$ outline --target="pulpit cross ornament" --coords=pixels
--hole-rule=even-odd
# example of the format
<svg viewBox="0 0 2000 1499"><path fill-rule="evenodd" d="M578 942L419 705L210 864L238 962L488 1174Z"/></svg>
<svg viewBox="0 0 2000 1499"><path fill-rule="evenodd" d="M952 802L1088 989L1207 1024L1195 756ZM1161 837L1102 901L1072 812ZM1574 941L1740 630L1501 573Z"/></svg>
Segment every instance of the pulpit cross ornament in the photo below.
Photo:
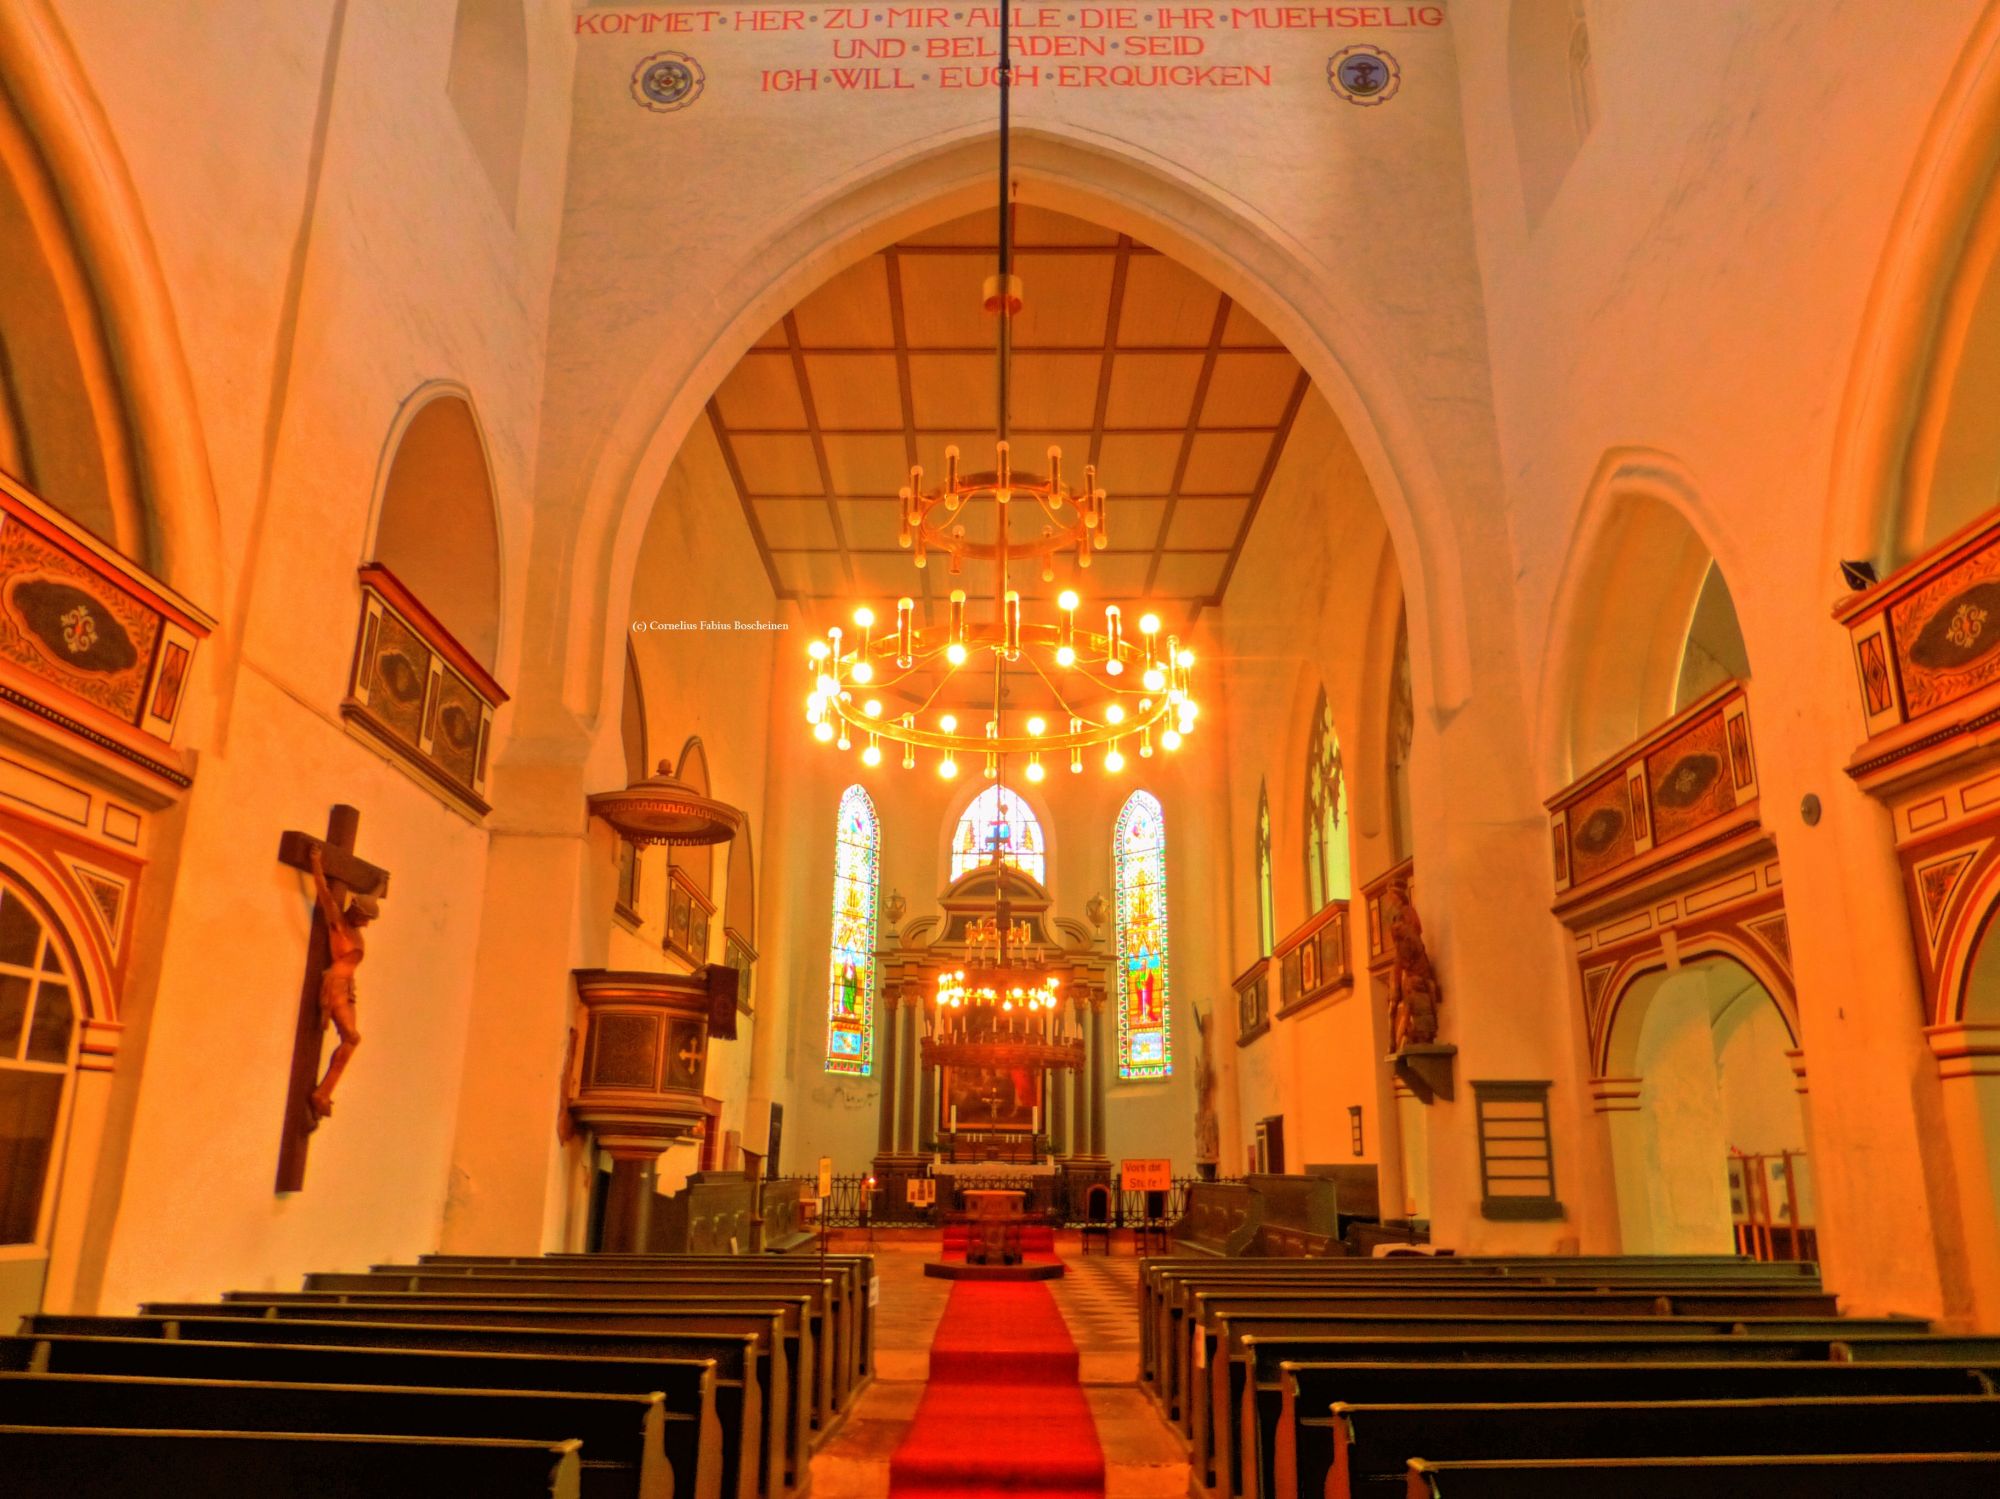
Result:
<svg viewBox="0 0 2000 1499"><path fill-rule="evenodd" d="M683 1046L678 1054L679 1058L691 1076L703 1058L704 1050L698 1038L690 1038Z"/></svg>
<svg viewBox="0 0 2000 1499"><path fill-rule="evenodd" d="M275 1191L292 1192L302 1189L309 1141L314 1131L333 1111L332 1094L360 1042L355 975L365 955L364 929L376 916L388 886L388 872L354 855L359 815L356 808L343 804L332 807L324 839L296 830L281 834L279 863L310 875L315 897L280 1147ZM337 1030L338 1044L321 1077L320 1060L325 1028L330 1024Z"/></svg>

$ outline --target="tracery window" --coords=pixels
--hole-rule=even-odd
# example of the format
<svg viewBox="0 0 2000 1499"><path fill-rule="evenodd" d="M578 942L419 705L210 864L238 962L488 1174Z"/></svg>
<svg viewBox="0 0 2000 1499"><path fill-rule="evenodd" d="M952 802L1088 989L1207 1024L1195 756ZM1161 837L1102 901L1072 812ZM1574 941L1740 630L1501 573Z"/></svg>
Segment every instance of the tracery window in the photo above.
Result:
<svg viewBox="0 0 2000 1499"><path fill-rule="evenodd" d="M1309 915L1334 901L1348 899L1351 892L1347 807L1341 751L1323 688L1316 706L1308 754L1305 820Z"/></svg>
<svg viewBox="0 0 2000 1499"><path fill-rule="evenodd" d="M860 785L847 788L838 808L830 970L826 1072L867 1075L872 1071L880 835L879 822L872 800Z"/></svg>
<svg viewBox="0 0 2000 1499"><path fill-rule="evenodd" d="M1267 786L1260 780L1256 842L1259 956L1268 956L1274 951L1276 931L1271 849L1271 827Z"/></svg>
<svg viewBox="0 0 2000 1499"><path fill-rule="evenodd" d="M950 878L954 881L972 870L990 864L997 844L1004 862L1046 886L1046 847L1042 827L1027 803L1013 789L996 785L987 787L974 798L959 821L952 841Z"/></svg>
<svg viewBox="0 0 2000 1499"><path fill-rule="evenodd" d="M1124 1079L1166 1078L1172 1073L1169 1009L1168 924L1164 816L1159 800L1142 789L1130 795L1116 822L1114 836L1115 931L1117 948L1119 1076Z"/></svg>
<svg viewBox="0 0 2000 1499"><path fill-rule="evenodd" d="M41 1237L64 1096L69 1083L78 1006L60 943L11 883L0 881L0 1245L36 1243Z"/></svg>

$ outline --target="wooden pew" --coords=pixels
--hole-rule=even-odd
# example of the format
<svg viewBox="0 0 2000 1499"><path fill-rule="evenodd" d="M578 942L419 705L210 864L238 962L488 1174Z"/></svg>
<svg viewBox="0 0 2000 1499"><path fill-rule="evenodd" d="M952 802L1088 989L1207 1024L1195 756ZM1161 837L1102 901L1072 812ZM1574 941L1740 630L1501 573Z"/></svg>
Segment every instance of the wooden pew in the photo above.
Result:
<svg viewBox="0 0 2000 1499"><path fill-rule="evenodd" d="M1703 1343L1718 1339L1763 1340L1802 1337L1832 1341L1850 1336L1926 1334L1928 1323L1904 1319L1726 1319L1554 1316L1539 1313L1467 1315L1424 1313L1382 1316L1333 1314L1307 1304L1296 1312L1214 1313L1209 1324L1192 1323L1191 1386L1183 1429L1191 1443L1197 1477L1212 1473L1219 1493L1234 1494L1245 1404L1255 1402L1256 1380L1261 1377L1272 1410L1280 1397L1276 1366L1267 1358L1261 1369L1252 1369L1254 1354L1244 1346L1249 1338L1274 1343L1323 1335L1346 1338L1391 1337L1436 1341L1489 1336L1638 1338Z"/></svg>
<svg viewBox="0 0 2000 1499"><path fill-rule="evenodd" d="M484 1290L507 1295L537 1295L559 1287L561 1294L645 1296L655 1290L686 1293L807 1295L812 1298L816 1340L828 1350L831 1405L844 1412L860 1379L857 1309L846 1274L815 1275L795 1266L752 1264L751 1270L711 1260L702 1267L665 1272L630 1268L618 1273L572 1273L560 1267L463 1267L435 1269L420 1265L382 1265L365 1272L315 1272L304 1278L307 1291L362 1291L380 1289L450 1293Z"/></svg>
<svg viewBox="0 0 2000 1499"><path fill-rule="evenodd" d="M573 1294L562 1288L551 1288L538 1295L463 1292L341 1291L227 1293L221 1303L146 1303L141 1308L145 1313L170 1316L236 1308L262 1315L315 1315L309 1311L275 1310L320 1307L465 1309L481 1321L495 1321L497 1312L508 1310L588 1314L592 1326L638 1326L629 1319L654 1313L775 1315L781 1318L789 1389L803 1395L795 1404L793 1419L807 1423L811 1437L822 1437L834 1421L831 1361L805 1297L739 1296L697 1292L679 1294L651 1293L641 1296Z"/></svg>
<svg viewBox="0 0 2000 1499"><path fill-rule="evenodd" d="M348 1322L260 1318L86 1317L41 1313L23 1319L22 1333L30 1337L65 1335L344 1346L383 1349L449 1349L472 1353L538 1353L570 1358L709 1358L715 1363L718 1418L724 1432L723 1493L745 1499L784 1492L784 1426L773 1418L758 1371L770 1355L754 1333L627 1333L555 1330L550 1328L417 1324L394 1321Z"/></svg>
<svg viewBox="0 0 2000 1499"><path fill-rule="evenodd" d="M1208 1287L1283 1290L1309 1285L1337 1288L1409 1291L1503 1289L1638 1289L1727 1292L1796 1289L1810 1294L1820 1291L1817 1275L1722 1274L1716 1269L1697 1271L1678 1265L1659 1270L1589 1261L1545 1258L1520 1262L1448 1260L1323 1262L1281 1261L1255 1265L1240 1261L1205 1265L1160 1260L1146 1261L1139 1280L1142 1378L1160 1399L1164 1361L1182 1346L1179 1327L1193 1293Z"/></svg>
<svg viewBox="0 0 2000 1499"><path fill-rule="evenodd" d="M382 1499L417 1499L421 1496L479 1495L481 1499L580 1499L580 1468L578 1442L477 1441L419 1437L95 1429L0 1425L0 1467L10 1499L130 1499L136 1495L284 1496L288 1499L351 1499L363 1493Z"/></svg>
<svg viewBox="0 0 2000 1499"><path fill-rule="evenodd" d="M1984 1371L1941 1364L1842 1363L1348 1364L1305 1364L1288 1361L1281 1366L1282 1406L1275 1432L1264 1432L1258 1445L1257 1474L1245 1473L1244 1493L1316 1499L1328 1493L1335 1453L1333 1406L1345 1402L1458 1405L1493 1400L1545 1403L1587 1400L1642 1401L1781 1399L1870 1396L1991 1395L2000 1391Z"/></svg>
<svg viewBox="0 0 2000 1499"><path fill-rule="evenodd" d="M1620 1290L1607 1287L1437 1290L1400 1286L1371 1290L1311 1283L1278 1290L1264 1284L1219 1287L1200 1283L1188 1289L1186 1308L1174 1324L1186 1328L1187 1343L1166 1349L1161 1360L1158 1395L1169 1413L1178 1413L1196 1328L1209 1324L1217 1311L1321 1309L1333 1315L1480 1313L1651 1317L1714 1318L1733 1322L1747 1319L1828 1318L1838 1315L1836 1298L1821 1292L1684 1291L1646 1287Z"/></svg>
<svg viewBox="0 0 2000 1499"><path fill-rule="evenodd" d="M549 1273L571 1278L672 1278L720 1268L751 1276L831 1275L839 1279L842 1305L849 1309L855 1345L850 1363L850 1379L856 1387L873 1375L874 1309L880 1286L872 1254L841 1254L789 1256L770 1261L726 1256L555 1254L537 1257L420 1256L416 1264L424 1270L445 1273Z"/></svg>
<svg viewBox="0 0 2000 1499"><path fill-rule="evenodd" d="M858 1306L869 1310L876 1302L869 1290L877 1275L874 1254L842 1251L804 1255L787 1255L774 1260L706 1255L578 1253L557 1252L538 1256L501 1257L433 1254L418 1256L419 1265L439 1268L492 1266L522 1268L544 1265L587 1272L606 1268L618 1274L635 1268L647 1272L721 1264L794 1272L803 1266L816 1272L823 1269L847 1276Z"/></svg>
<svg viewBox="0 0 2000 1499"><path fill-rule="evenodd" d="M1406 1482L1406 1499L1672 1499L1700 1495L1754 1495L1758 1499L1877 1499L1921 1495L1926 1499L1987 1499L2000 1490L2000 1453L1790 1456L1439 1462L1411 1461Z"/></svg>
<svg viewBox="0 0 2000 1499"><path fill-rule="evenodd" d="M1925 1396L1888 1395L1826 1398L1539 1404L1388 1405L1333 1405L1335 1460L1325 1499L1396 1499L1406 1486L1410 1457L1426 1454L1428 1460L1527 1460L1551 1457L1727 1457L1752 1455L1977 1451L2000 1443L2000 1399L1987 1395Z"/></svg>
<svg viewBox="0 0 2000 1499"><path fill-rule="evenodd" d="M664 1447L665 1399L661 1393L611 1394L453 1390L433 1388L237 1382L100 1375L0 1372L0 1411L16 1426L278 1432L439 1437L457 1440L580 1441L581 1499L672 1499L677 1489Z"/></svg>
<svg viewBox="0 0 2000 1499"><path fill-rule="evenodd" d="M676 1499L734 1499L737 1490L723 1487L725 1434L717 1412L717 1368L713 1359L650 1358L646 1359L566 1358L546 1355L130 1338L0 1336L0 1370L296 1384L558 1392L665 1393L663 1444L675 1482Z"/></svg>
<svg viewBox="0 0 2000 1499"><path fill-rule="evenodd" d="M1259 1493L1273 1456L1283 1403L1283 1369L1286 1364L1399 1364L1421 1372L1462 1366L1619 1363L1652 1367L1667 1362L1695 1364L1780 1363L1826 1364L1847 1361L1949 1364L1959 1372L2000 1366L2000 1338L1967 1338L1932 1335L1857 1334L1788 1338L1740 1335L1705 1338L1656 1333L1602 1336L1512 1334L1444 1337L1355 1337L1343 1335L1245 1336L1242 1345L1241 1396L1232 1430L1254 1434L1256 1439L1231 1444L1231 1469L1217 1472L1216 1493Z"/></svg>
<svg viewBox="0 0 2000 1499"><path fill-rule="evenodd" d="M433 1305L420 1300L407 1305L349 1304L161 1303L142 1308L142 1313L187 1325L198 1321L239 1318L257 1313L263 1321L319 1327L331 1323L387 1323L419 1326L641 1335L695 1333L746 1334L757 1339L757 1377L763 1393L763 1454L760 1460L760 1489L769 1495L806 1485L811 1451L808 1404L795 1398L782 1313L774 1309L727 1311L697 1305L684 1309L602 1313L559 1301L543 1305Z"/></svg>
<svg viewBox="0 0 2000 1499"><path fill-rule="evenodd" d="M365 1272L315 1272L304 1278L307 1291L366 1289L368 1282L408 1291L469 1292L478 1288L511 1295L540 1293L552 1286L564 1287L564 1294L645 1295L657 1291L672 1294L711 1291L719 1295L804 1295L812 1298L814 1319L826 1323L815 1335L835 1352L836 1383L843 1395L858 1381L859 1309L848 1275L830 1269L824 1276L798 1264L764 1265L756 1262L750 1271L732 1266L661 1271L632 1266L615 1272L570 1270L560 1266L434 1268L421 1265L378 1265Z"/></svg>

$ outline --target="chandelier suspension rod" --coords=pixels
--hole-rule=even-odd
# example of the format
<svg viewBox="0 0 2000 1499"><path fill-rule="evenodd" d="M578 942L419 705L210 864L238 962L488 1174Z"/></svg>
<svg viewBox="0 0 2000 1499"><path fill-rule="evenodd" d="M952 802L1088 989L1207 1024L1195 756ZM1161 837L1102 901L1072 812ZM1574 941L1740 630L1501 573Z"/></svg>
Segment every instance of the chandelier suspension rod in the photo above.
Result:
<svg viewBox="0 0 2000 1499"><path fill-rule="evenodd" d="M998 437L1003 444L1009 437L1012 282L1012 222L1010 209L1011 49L1009 6L1000 6L999 113L999 164L996 217L998 255L997 354L996 398ZM996 630L1005 638L1009 564L1009 504L996 505L998 568L994 602ZM1005 650L994 651L993 731L996 738L1003 736ZM1006 756L1001 753L994 758L995 782L1001 793L998 800L1004 808ZM992 854L996 877L996 910L1003 898L999 872L1004 860L997 838ZM1007 953L1007 936L1001 933L1001 953Z"/></svg>

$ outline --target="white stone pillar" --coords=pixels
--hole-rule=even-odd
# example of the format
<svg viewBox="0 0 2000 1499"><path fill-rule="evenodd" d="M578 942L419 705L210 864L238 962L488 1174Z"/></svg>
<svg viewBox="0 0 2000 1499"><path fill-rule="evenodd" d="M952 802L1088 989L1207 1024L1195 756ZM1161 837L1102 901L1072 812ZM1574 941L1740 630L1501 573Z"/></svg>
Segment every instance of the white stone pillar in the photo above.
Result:
<svg viewBox="0 0 2000 1499"><path fill-rule="evenodd" d="M1618 1252L1632 1253L1648 1252L1653 1244L1652 1216L1645 1184L1648 1166L1640 1101L1642 1078L1602 1076L1589 1079L1593 1113L1604 1129L1617 1201Z"/></svg>
<svg viewBox="0 0 2000 1499"><path fill-rule="evenodd" d="M1429 1220L1431 1213L1429 1170L1428 1109L1399 1078L1391 1084L1396 1114L1395 1125L1401 1144L1400 1165L1395 1184L1396 1198L1387 1198L1389 1183L1385 1176L1385 1211L1394 1203L1399 1216Z"/></svg>
<svg viewBox="0 0 2000 1499"><path fill-rule="evenodd" d="M1925 1034L1937 1058L1950 1160L1956 1180L1962 1228L1969 1264L1973 1322L1980 1330L2000 1330L2000 1024L1960 1024L1926 1027Z"/></svg>
<svg viewBox="0 0 2000 1499"><path fill-rule="evenodd" d="M458 1082L457 1122L449 1192L439 1243L444 1252L525 1254L581 1246L580 1206L588 1196L571 1190L580 1178L590 1143L583 1133L564 1144L556 1132L568 1083L563 1073L574 1001L573 969L603 965L616 878L616 836L586 816L583 741L579 738L545 746L548 758L500 766L488 850L473 1003Z"/></svg>

